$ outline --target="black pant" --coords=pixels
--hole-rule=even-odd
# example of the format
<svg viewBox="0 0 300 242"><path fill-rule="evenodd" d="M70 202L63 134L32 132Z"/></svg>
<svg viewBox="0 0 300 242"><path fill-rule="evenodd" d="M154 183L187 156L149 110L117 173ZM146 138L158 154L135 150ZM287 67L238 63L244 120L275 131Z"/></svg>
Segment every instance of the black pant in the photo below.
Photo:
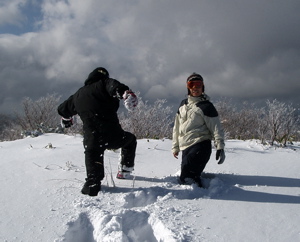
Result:
<svg viewBox="0 0 300 242"><path fill-rule="evenodd" d="M96 129L90 127L84 126L84 141L83 141L85 152L85 162L87 175L87 179L91 179L99 181L103 179L105 175L104 170L104 151L107 149L116 149L121 148L121 165L124 165L128 167L133 167L134 165L135 154L137 143L135 135L129 132L124 131L118 127L110 132L100 132Z"/></svg>
<svg viewBox="0 0 300 242"><path fill-rule="evenodd" d="M204 169L208 161L209 161L212 150L211 140L206 140L195 144L188 148L183 151L182 155L181 172L180 179L183 180L186 178L191 178L200 177L200 176Z"/></svg>

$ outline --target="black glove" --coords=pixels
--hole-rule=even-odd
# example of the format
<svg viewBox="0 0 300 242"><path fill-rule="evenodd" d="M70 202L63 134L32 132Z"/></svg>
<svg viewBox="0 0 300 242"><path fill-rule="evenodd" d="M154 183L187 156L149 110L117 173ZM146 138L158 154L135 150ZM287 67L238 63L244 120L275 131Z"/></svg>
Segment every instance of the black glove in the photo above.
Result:
<svg viewBox="0 0 300 242"><path fill-rule="evenodd" d="M61 119L61 126L64 128L70 128L73 124L73 118L72 117L68 119L64 118Z"/></svg>
<svg viewBox="0 0 300 242"><path fill-rule="evenodd" d="M219 149L221 150L217 150L216 155L216 160L219 160L218 163L218 164L222 164L224 162L225 158L225 153L223 149ZM220 157L220 160L219 159Z"/></svg>

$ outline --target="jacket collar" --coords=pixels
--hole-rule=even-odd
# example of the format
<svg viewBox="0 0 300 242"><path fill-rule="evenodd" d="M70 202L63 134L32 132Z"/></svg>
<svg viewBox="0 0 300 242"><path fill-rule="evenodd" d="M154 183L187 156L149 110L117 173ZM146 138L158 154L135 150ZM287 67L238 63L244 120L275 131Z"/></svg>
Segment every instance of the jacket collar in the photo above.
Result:
<svg viewBox="0 0 300 242"><path fill-rule="evenodd" d="M209 96L203 93L202 95L198 97L194 97L189 95L188 98L188 102L191 103L196 103L200 101L206 101L210 99Z"/></svg>

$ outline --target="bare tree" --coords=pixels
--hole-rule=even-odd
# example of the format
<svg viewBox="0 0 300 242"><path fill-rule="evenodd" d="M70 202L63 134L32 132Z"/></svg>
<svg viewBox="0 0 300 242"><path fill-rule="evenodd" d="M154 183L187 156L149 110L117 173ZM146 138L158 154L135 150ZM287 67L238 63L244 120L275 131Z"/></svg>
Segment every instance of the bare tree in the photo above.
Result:
<svg viewBox="0 0 300 242"><path fill-rule="evenodd" d="M267 103L267 118L268 128L270 135L271 146L272 144L273 146L275 141L285 146L287 141L291 140L292 136L297 136L296 135L299 130L299 116L296 112L296 109L292 107L292 104L288 104L280 102L275 99L272 102L268 100Z"/></svg>
<svg viewBox="0 0 300 242"><path fill-rule="evenodd" d="M148 102L143 102L139 96L139 104L133 112L123 113L119 114L120 122L124 130L127 130L133 133L139 138L171 138L172 126L171 127L172 121L170 116L172 112L172 108L165 105L167 101L165 100L156 100L153 105L148 104Z"/></svg>
<svg viewBox="0 0 300 242"><path fill-rule="evenodd" d="M223 99L217 102L216 102L215 106L217 110L220 117L221 122L225 133L225 137L226 139L231 138L235 138L236 134L236 129L239 125L239 121L236 114L237 114L237 109L235 105L233 105L231 99L225 98L223 98Z"/></svg>
<svg viewBox="0 0 300 242"><path fill-rule="evenodd" d="M248 102L244 102L242 107L240 111L235 112L235 123L237 124L234 131L235 133L235 138L241 139L245 140L251 138L249 139L257 138L257 133L256 129L257 125L257 119L255 113L255 109L254 104L249 104Z"/></svg>
<svg viewBox="0 0 300 242"><path fill-rule="evenodd" d="M50 132L54 130L58 125L59 121L57 113L57 108L60 98L55 94L49 94L45 97L42 97L35 101L28 97L24 98L22 105L24 114L16 114L18 123L22 128L22 130L27 131L31 131L38 130L42 132Z"/></svg>
<svg viewBox="0 0 300 242"><path fill-rule="evenodd" d="M7 127L12 121L12 118L9 116L4 114L0 114L0 131L4 130L6 126Z"/></svg>
<svg viewBox="0 0 300 242"><path fill-rule="evenodd" d="M268 127L270 134L270 139L271 145L274 145L274 143L277 139L281 128L283 123L283 118L285 114L285 104L283 103L281 103L275 99L272 102L269 100L266 102L268 111L267 113L267 117Z"/></svg>
<svg viewBox="0 0 300 242"><path fill-rule="evenodd" d="M266 107L261 108L257 108L252 104L244 102L242 107L238 109L228 99L224 99L216 103L216 107L219 113L226 134L226 138L247 139L259 138L263 144L268 140L272 146L275 141L285 146L288 141L292 141L294 139L299 139L299 114L297 114L297 110L290 104L283 103L276 100L266 102Z"/></svg>
<svg viewBox="0 0 300 242"><path fill-rule="evenodd" d="M20 126L16 124L16 120L12 117L10 115L0 114L0 141L9 141L18 139L22 138L21 133L21 128Z"/></svg>
<svg viewBox="0 0 300 242"><path fill-rule="evenodd" d="M262 108L256 109L255 116L257 125L256 130L258 137L261 141L262 144L265 144L266 142L268 131L268 123L266 117L266 108L264 107Z"/></svg>
<svg viewBox="0 0 300 242"><path fill-rule="evenodd" d="M290 104L286 104L285 107L284 113L282 119L282 123L281 128L278 133L277 137L277 141L283 145L285 147L288 141L292 141L294 135L295 137L298 130L297 129L297 124L299 124L299 117L297 117L296 113L296 109Z"/></svg>

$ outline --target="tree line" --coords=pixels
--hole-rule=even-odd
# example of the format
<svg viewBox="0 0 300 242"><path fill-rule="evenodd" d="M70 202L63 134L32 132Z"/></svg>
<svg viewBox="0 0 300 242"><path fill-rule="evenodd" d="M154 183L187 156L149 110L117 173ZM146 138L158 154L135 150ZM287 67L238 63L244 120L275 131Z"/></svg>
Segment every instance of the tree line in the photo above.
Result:
<svg viewBox="0 0 300 242"><path fill-rule="evenodd" d="M286 146L288 142L299 141L300 139L300 121L299 110L293 107L293 105L275 100L267 100L264 107L255 107L255 105L247 102L242 103L242 107L238 108L229 100L224 99L216 103L216 107L220 115L225 133L226 139L240 139L244 140L249 139L259 139L263 144L267 143L271 145L278 144L284 146Z"/></svg>
<svg viewBox="0 0 300 242"><path fill-rule="evenodd" d="M239 108L229 99L223 99L215 103L216 108L219 114L224 130L226 139L258 139L264 144L287 146L288 142L300 141L300 124L299 111L290 104L280 102L276 99L267 101L264 107L257 107L253 104L245 102ZM78 134L82 134L82 122L78 116L74 117L75 123L70 129L63 129L60 125L60 118L57 112L57 107L61 101L61 97L56 94L50 94L35 101L28 97L24 98L21 104L21 112L9 116L0 113L0 141L8 141L23 138L29 136L38 136L44 133L57 133ZM153 104L149 104L148 101L143 101L138 93L139 103L135 111L131 112L124 111L120 111L119 115L120 123L124 129L135 134L138 139L147 138L159 139L162 138L172 138L172 128L175 114L172 107L167 105L166 99L158 99Z"/></svg>

